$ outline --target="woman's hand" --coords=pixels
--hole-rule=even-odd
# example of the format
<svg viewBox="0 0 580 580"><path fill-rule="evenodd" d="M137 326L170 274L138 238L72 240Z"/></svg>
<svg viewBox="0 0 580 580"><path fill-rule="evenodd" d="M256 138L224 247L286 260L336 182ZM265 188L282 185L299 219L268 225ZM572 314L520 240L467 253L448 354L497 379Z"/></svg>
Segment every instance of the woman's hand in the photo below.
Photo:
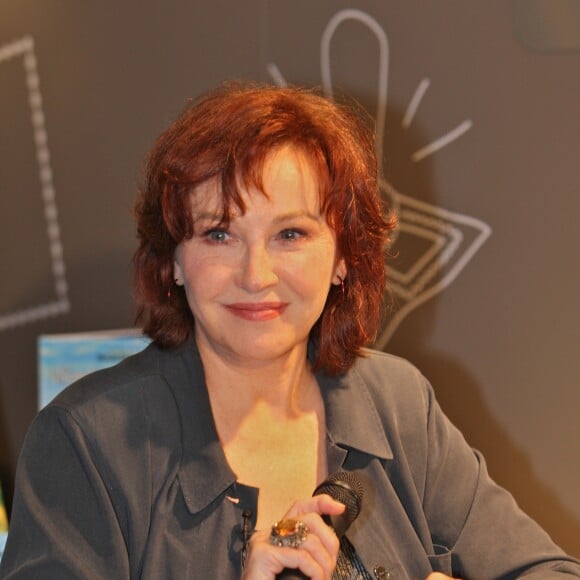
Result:
<svg viewBox="0 0 580 580"><path fill-rule="evenodd" d="M442 573L438 572L434 572L430 574L429 575L426 580L452 580L454 579Z"/></svg>
<svg viewBox="0 0 580 580"><path fill-rule="evenodd" d="M335 567L339 548L339 541L333 530L322 519L321 515L336 515L344 512L345 506L327 495L322 494L293 504L282 519L292 519L303 522L308 531L307 537L298 548L276 546L270 543L270 529L255 532L250 540L243 580L273 580L284 568L297 569L314 580L329 580Z"/></svg>

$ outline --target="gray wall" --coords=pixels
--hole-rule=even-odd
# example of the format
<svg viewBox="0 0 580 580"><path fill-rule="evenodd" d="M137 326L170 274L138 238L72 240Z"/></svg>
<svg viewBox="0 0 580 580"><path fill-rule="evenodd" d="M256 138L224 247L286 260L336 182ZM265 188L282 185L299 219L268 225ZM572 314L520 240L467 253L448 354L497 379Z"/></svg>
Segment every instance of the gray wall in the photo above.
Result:
<svg viewBox="0 0 580 580"><path fill-rule="evenodd" d="M132 325L130 258L135 244L131 207L144 157L154 138L181 109L186 99L230 77L325 86L356 97L379 120L377 146L383 145L385 195L400 209L401 229L392 260L392 307L385 319L378 346L411 359L433 383L443 407L473 445L485 452L492 475L569 551L580 556L580 402L578 220L580 212L578 146L580 119L580 15L577 1L341 1L279 0L91 3L68 0L0 1L0 459L4 485L9 493L19 447L36 409L36 339L39 334L118 328ZM321 62L320 44L326 29L331 49Z"/></svg>

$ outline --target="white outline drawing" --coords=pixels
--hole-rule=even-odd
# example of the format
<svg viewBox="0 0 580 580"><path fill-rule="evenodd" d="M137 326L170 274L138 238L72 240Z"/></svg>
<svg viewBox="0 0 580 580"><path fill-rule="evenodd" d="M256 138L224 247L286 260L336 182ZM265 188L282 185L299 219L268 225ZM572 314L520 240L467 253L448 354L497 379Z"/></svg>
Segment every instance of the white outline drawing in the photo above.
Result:
<svg viewBox="0 0 580 580"><path fill-rule="evenodd" d="M447 288L467 265L492 233L490 226L481 220L417 200L398 191L381 176L380 181L381 190L388 198L399 219L399 232L429 241L430 246L404 273L391 266L389 270L389 285L392 293L397 299L397 306L380 332L375 344L376 348L383 349L406 316L413 310ZM375 148L382 172L384 135L388 92L389 48L387 35L378 22L367 13L356 9L346 9L338 12L330 19L321 37L320 52L321 77L323 89L327 96L333 96L330 66L330 44L337 29L344 21L353 20L362 23L375 35L379 46L379 61ZM472 128L473 122L469 118L446 134L410 155L413 162L419 162L456 140ZM430 85L430 79L422 79L413 95L402 120L402 127L409 130L421 102ZM285 86L286 82L275 63L268 63L267 70L274 82L280 86ZM465 234L470 234L473 239L467 242Z"/></svg>
<svg viewBox="0 0 580 580"><path fill-rule="evenodd" d="M26 36L18 40L0 47L0 64L16 57L22 57L28 94L29 106L39 174L50 253L56 300L9 313L0 315L0 331L30 323L42 319L66 313L70 310L66 272L63 255L52 174L47 134L45 126L34 45L32 36Z"/></svg>

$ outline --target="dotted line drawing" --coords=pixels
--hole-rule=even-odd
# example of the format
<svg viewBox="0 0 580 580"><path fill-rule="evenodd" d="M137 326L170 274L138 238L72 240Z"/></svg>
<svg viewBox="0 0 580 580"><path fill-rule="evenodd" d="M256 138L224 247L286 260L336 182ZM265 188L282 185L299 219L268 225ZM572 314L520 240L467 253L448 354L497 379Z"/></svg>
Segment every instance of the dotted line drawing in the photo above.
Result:
<svg viewBox="0 0 580 580"><path fill-rule="evenodd" d="M0 47L0 64L14 58L21 57L23 61L33 135L35 146L48 240L55 291L57 299L53 301L6 314L0 315L0 331L69 312L70 306L63 254L53 180L45 121L33 38L29 35L18 40Z"/></svg>
<svg viewBox="0 0 580 580"><path fill-rule="evenodd" d="M403 234L426 240L429 246L404 273L389 265L389 287L396 300L395 309L381 330L375 344L376 348L383 349L406 316L413 310L447 288L467 265L492 233L491 227L479 219L423 202L400 192L384 178L382 172L379 181L382 193L388 198L399 219L398 235ZM320 51L321 81L325 94L332 98L333 94L330 62L331 42L336 31L343 22L353 20L365 25L376 37L379 49L379 64L377 97L375 150L379 160L383 163L383 146L388 93L389 51L388 37L379 23L367 13L356 9L346 9L338 12L330 19L321 36ZM467 119L449 132L411 154L411 161L417 163L457 140L474 126L471 119ZM420 81L411 99L401 122L403 129L410 128L421 103L432 82L425 78ZM268 63L266 68L274 83L285 87L286 82L276 64Z"/></svg>

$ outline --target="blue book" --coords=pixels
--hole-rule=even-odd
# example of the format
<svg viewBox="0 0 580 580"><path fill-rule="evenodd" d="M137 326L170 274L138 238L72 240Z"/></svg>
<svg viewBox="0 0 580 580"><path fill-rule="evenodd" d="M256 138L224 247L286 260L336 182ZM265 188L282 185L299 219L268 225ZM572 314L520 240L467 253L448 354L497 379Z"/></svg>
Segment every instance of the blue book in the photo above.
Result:
<svg viewBox="0 0 580 580"><path fill-rule="evenodd" d="M38 399L39 409L43 407L67 386L79 378L91 372L112 366L129 356L142 350L150 343L150 339L142 335L140 331L135 329L48 335L41 335L38 340L38 354L39 384Z"/></svg>

